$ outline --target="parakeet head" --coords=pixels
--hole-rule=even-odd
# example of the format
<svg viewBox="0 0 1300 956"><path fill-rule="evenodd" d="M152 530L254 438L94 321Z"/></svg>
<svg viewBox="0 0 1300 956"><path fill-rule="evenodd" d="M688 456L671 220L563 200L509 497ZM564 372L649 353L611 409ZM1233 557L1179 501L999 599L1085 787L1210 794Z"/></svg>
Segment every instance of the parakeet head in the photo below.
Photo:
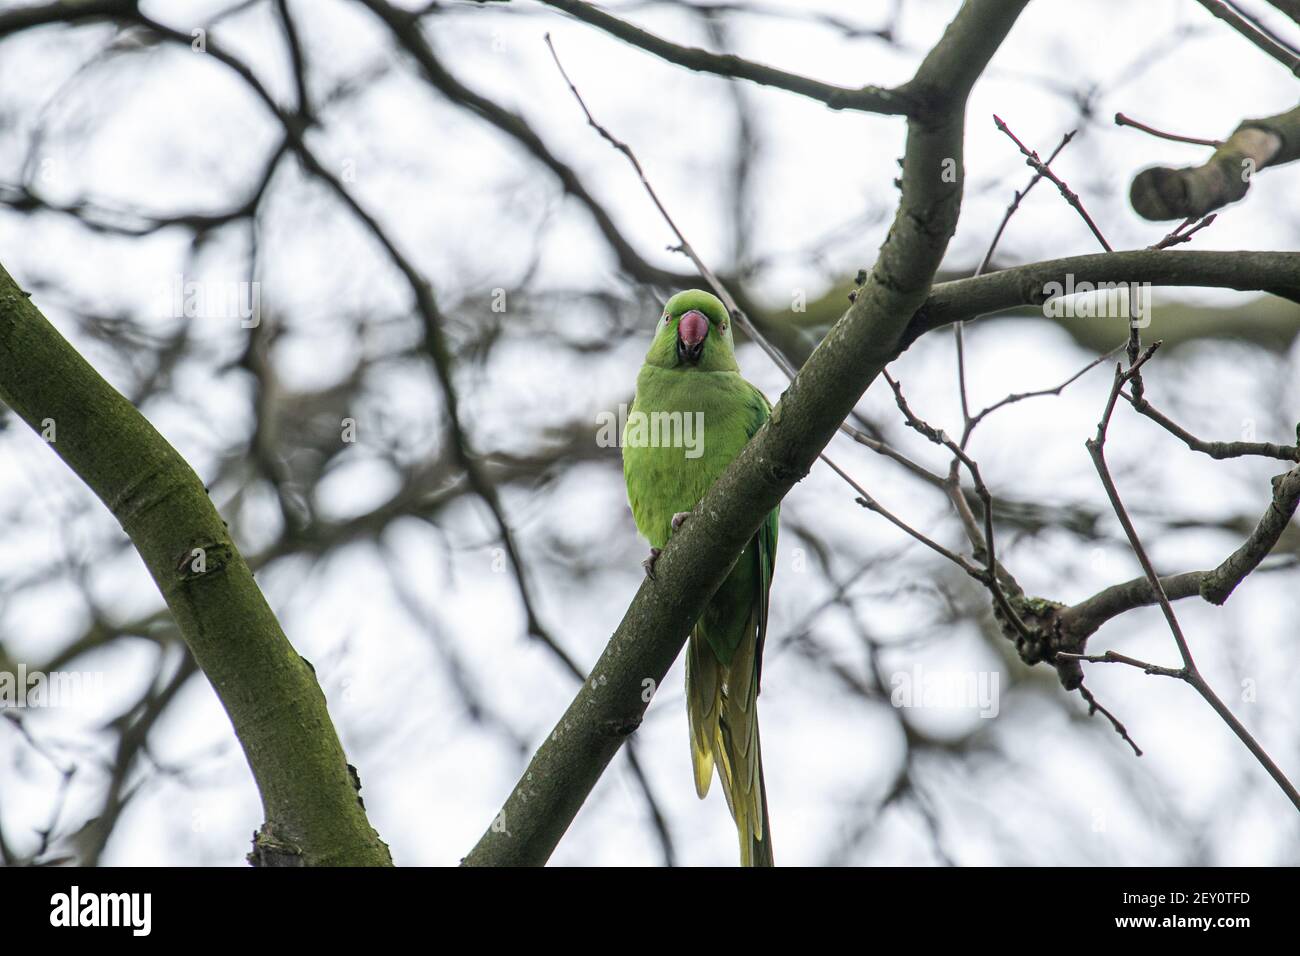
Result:
<svg viewBox="0 0 1300 956"><path fill-rule="evenodd" d="M696 369L703 371L738 371L735 359L730 315L720 300L708 292L693 289L680 292L669 299L659 320L655 338L647 355L647 364L665 368Z"/></svg>

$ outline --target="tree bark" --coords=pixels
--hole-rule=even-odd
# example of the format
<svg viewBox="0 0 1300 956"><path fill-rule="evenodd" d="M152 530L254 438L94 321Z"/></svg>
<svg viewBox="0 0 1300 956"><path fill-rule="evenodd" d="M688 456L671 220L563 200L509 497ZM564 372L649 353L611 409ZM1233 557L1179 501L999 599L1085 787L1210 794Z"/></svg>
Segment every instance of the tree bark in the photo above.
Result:
<svg viewBox="0 0 1300 956"><path fill-rule="evenodd" d="M388 848L369 824L359 796L359 780L347 762L311 665L292 648L196 473L134 406L104 380L44 317L0 265L0 398L37 432L114 514L142 557L192 653L226 709L260 790L265 822L255 838L252 863L282 865L391 865Z"/></svg>

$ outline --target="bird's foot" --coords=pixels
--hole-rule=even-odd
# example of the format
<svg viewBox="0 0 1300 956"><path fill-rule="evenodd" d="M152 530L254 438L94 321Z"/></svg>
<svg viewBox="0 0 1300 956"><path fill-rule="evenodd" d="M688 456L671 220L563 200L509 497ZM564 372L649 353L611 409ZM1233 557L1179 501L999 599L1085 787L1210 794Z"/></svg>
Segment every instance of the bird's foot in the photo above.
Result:
<svg viewBox="0 0 1300 956"><path fill-rule="evenodd" d="M680 528L690 516L690 512L680 512L675 514L674 514L671 520L671 527L674 532L680 529Z"/></svg>
<svg viewBox="0 0 1300 956"><path fill-rule="evenodd" d="M661 549L652 547L649 556L642 561L642 565L645 570L646 576L652 580L655 580L655 564L661 553Z"/></svg>

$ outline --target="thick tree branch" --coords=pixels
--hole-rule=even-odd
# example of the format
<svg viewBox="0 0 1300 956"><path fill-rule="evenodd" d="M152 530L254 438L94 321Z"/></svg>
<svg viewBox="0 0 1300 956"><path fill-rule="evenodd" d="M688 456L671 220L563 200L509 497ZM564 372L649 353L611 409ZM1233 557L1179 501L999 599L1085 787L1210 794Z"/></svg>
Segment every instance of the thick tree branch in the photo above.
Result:
<svg viewBox="0 0 1300 956"><path fill-rule="evenodd" d="M899 211L874 267L856 300L813 353L775 407L770 419L714 486L658 558L655 580L645 580L585 685L534 757L494 822L463 862L470 865L539 865L546 861L622 741L638 727L648 702L674 660L697 616L763 518L807 472L867 387L894 354L909 317L923 304L960 210L964 106L970 88L1028 0L967 0L935 49L925 58L911 86L925 92L926 118L909 122ZM960 174L954 178L941 175L950 167Z"/></svg>
<svg viewBox="0 0 1300 956"><path fill-rule="evenodd" d="M1138 173L1130 187L1130 200L1137 213L1150 221L1199 218L1214 210L1244 198L1256 173L1268 167L1291 162L1300 157L1300 105L1288 112L1266 118L1243 121L1229 138L1219 146L1204 164L1189 168L1152 167Z"/></svg>
<svg viewBox="0 0 1300 956"><path fill-rule="evenodd" d="M1262 291L1300 299L1300 253L1247 251L1138 250L1087 255L1040 262L975 277L935 285L925 304L911 320L902 341L904 349L923 334L956 321L1026 305L1042 305L1051 298L1046 290L1048 283L1063 283L1071 275L1076 286L1080 283L1149 283L1156 286L1214 287L1250 291Z"/></svg>
<svg viewBox="0 0 1300 956"><path fill-rule="evenodd" d="M31 426L110 509L139 551L195 658L225 707L261 792L265 821L254 848L274 847L300 865L389 865L388 849L370 826L312 668L290 645L197 475L160 434L60 336L0 266L0 398Z"/></svg>

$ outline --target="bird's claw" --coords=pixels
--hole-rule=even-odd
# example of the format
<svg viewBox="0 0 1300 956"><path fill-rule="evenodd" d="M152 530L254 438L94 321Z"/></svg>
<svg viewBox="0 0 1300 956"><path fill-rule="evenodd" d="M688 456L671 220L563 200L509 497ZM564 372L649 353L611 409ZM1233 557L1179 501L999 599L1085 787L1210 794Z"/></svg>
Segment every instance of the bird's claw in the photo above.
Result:
<svg viewBox="0 0 1300 956"><path fill-rule="evenodd" d="M661 553L661 549L652 547L649 556L641 562L647 576L652 580L656 580L655 569L655 564ZM673 532L677 531L690 515L690 512L680 512L674 514L671 520L671 528Z"/></svg>
<svg viewBox="0 0 1300 956"><path fill-rule="evenodd" d="M651 547L649 556L642 561L642 565L645 570L646 575L650 580L655 580L655 564L657 559L661 553L661 549Z"/></svg>

